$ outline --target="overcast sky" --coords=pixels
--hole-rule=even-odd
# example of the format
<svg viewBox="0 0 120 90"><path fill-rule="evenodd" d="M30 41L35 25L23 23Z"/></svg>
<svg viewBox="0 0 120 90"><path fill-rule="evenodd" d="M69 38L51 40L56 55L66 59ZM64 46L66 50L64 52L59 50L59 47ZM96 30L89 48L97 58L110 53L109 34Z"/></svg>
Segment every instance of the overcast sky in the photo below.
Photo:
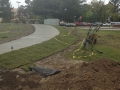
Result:
<svg viewBox="0 0 120 90"><path fill-rule="evenodd" d="M102 0L100 1L105 1L105 4L109 4L107 3L111 0ZM93 0L87 0L87 3L89 3ZM101 0L97 0L99 1Z"/></svg>
<svg viewBox="0 0 120 90"><path fill-rule="evenodd" d="M19 3L19 7L21 5L26 5L25 2L25 0L11 0L10 1L12 5L12 7L17 8L18 6L18 5L17 1L20 2L22 3ZM105 1L106 5L109 1L110 0L103 0L101 1ZM92 0L87 0L87 3L90 3L91 1Z"/></svg>
<svg viewBox="0 0 120 90"><path fill-rule="evenodd" d="M20 2L19 5L19 6L22 5L26 5L25 2L25 0L11 0L10 1L12 5L12 7L17 8L18 8L18 4L17 1Z"/></svg>

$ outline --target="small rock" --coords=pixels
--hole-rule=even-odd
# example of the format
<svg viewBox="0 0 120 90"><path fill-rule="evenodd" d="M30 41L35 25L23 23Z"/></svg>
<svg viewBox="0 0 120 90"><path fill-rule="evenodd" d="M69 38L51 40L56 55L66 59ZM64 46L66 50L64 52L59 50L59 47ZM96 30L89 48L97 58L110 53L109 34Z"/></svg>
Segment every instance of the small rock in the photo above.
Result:
<svg viewBox="0 0 120 90"><path fill-rule="evenodd" d="M86 73L88 71L84 70L83 73Z"/></svg>
<svg viewBox="0 0 120 90"><path fill-rule="evenodd" d="M104 78L103 77L102 82L106 82L106 79Z"/></svg>
<svg viewBox="0 0 120 90"><path fill-rule="evenodd" d="M120 83L117 88L117 90L120 90Z"/></svg>
<svg viewBox="0 0 120 90"><path fill-rule="evenodd" d="M16 75L16 78L20 78L20 75Z"/></svg>
<svg viewBox="0 0 120 90"><path fill-rule="evenodd" d="M22 88L24 87L20 86L19 85L18 90L22 90Z"/></svg>
<svg viewBox="0 0 120 90"><path fill-rule="evenodd" d="M21 79L21 82L25 82L25 79Z"/></svg>
<svg viewBox="0 0 120 90"><path fill-rule="evenodd" d="M71 66L66 66L66 69L69 69L70 67Z"/></svg>
<svg viewBox="0 0 120 90"><path fill-rule="evenodd" d="M0 81L2 81L4 80L0 78Z"/></svg>

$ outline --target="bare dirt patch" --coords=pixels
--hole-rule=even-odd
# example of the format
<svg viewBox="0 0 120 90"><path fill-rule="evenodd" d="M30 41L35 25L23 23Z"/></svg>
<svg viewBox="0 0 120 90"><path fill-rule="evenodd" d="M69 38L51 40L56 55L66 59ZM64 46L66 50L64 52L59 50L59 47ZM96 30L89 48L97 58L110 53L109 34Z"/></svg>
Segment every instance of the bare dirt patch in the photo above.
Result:
<svg viewBox="0 0 120 90"><path fill-rule="evenodd" d="M61 70L61 72L55 75L47 77L46 78L41 76L40 74L31 74L33 73L26 74L22 74L15 72L8 72L0 75L0 78L4 79L0 81L0 86L1 90L38 90L120 90L120 65L117 63L111 60L103 59L98 59L100 60L95 60L89 63L83 62L85 63L79 64L81 63L75 63L68 68L67 66L64 66ZM60 66L59 64L58 68Z"/></svg>

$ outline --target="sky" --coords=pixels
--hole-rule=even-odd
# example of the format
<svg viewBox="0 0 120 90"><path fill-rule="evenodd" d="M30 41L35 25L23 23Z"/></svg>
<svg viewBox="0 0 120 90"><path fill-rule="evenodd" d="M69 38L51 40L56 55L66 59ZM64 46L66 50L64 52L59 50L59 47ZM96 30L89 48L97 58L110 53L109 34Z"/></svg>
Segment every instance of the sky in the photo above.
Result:
<svg viewBox="0 0 120 90"><path fill-rule="evenodd" d="M109 4L107 3L111 0L102 0L100 1L105 1L105 4ZM93 0L87 0L87 3L89 3ZM101 0L97 0L99 1Z"/></svg>
<svg viewBox="0 0 120 90"><path fill-rule="evenodd" d="M18 4L17 1L20 2L19 5L19 6L22 5L26 5L25 2L25 0L11 0L10 1L12 5L12 7L17 8L18 8Z"/></svg>
<svg viewBox="0 0 120 90"><path fill-rule="evenodd" d="M19 3L19 7L21 5L26 5L25 2L25 0L10 0L10 1L12 5L12 7L17 8L18 8L18 4L17 1L22 3ZM110 0L105 0L105 2L106 5L109 1ZM87 3L90 3L91 1L92 0L87 0ZM104 1L104 0L101 0L103 1Z"/></svg>

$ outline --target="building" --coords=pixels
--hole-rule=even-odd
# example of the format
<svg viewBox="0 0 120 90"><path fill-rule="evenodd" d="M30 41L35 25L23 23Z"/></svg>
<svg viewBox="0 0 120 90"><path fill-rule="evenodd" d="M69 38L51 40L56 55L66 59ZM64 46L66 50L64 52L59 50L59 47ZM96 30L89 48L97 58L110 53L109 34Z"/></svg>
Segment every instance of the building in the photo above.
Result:
<svg viewBox="0 0 120 90"><path fill-rule="evenodd" d="M59 25L60 19L45 19L44 22L44 24L51 25Z"/></svg>
<svg viewBox="0 0 120 90"><path fill-rule="evenodd" d="M13 14L14 17L18 15L18 9L17 8L13 8L12 10Z"/></svg>

